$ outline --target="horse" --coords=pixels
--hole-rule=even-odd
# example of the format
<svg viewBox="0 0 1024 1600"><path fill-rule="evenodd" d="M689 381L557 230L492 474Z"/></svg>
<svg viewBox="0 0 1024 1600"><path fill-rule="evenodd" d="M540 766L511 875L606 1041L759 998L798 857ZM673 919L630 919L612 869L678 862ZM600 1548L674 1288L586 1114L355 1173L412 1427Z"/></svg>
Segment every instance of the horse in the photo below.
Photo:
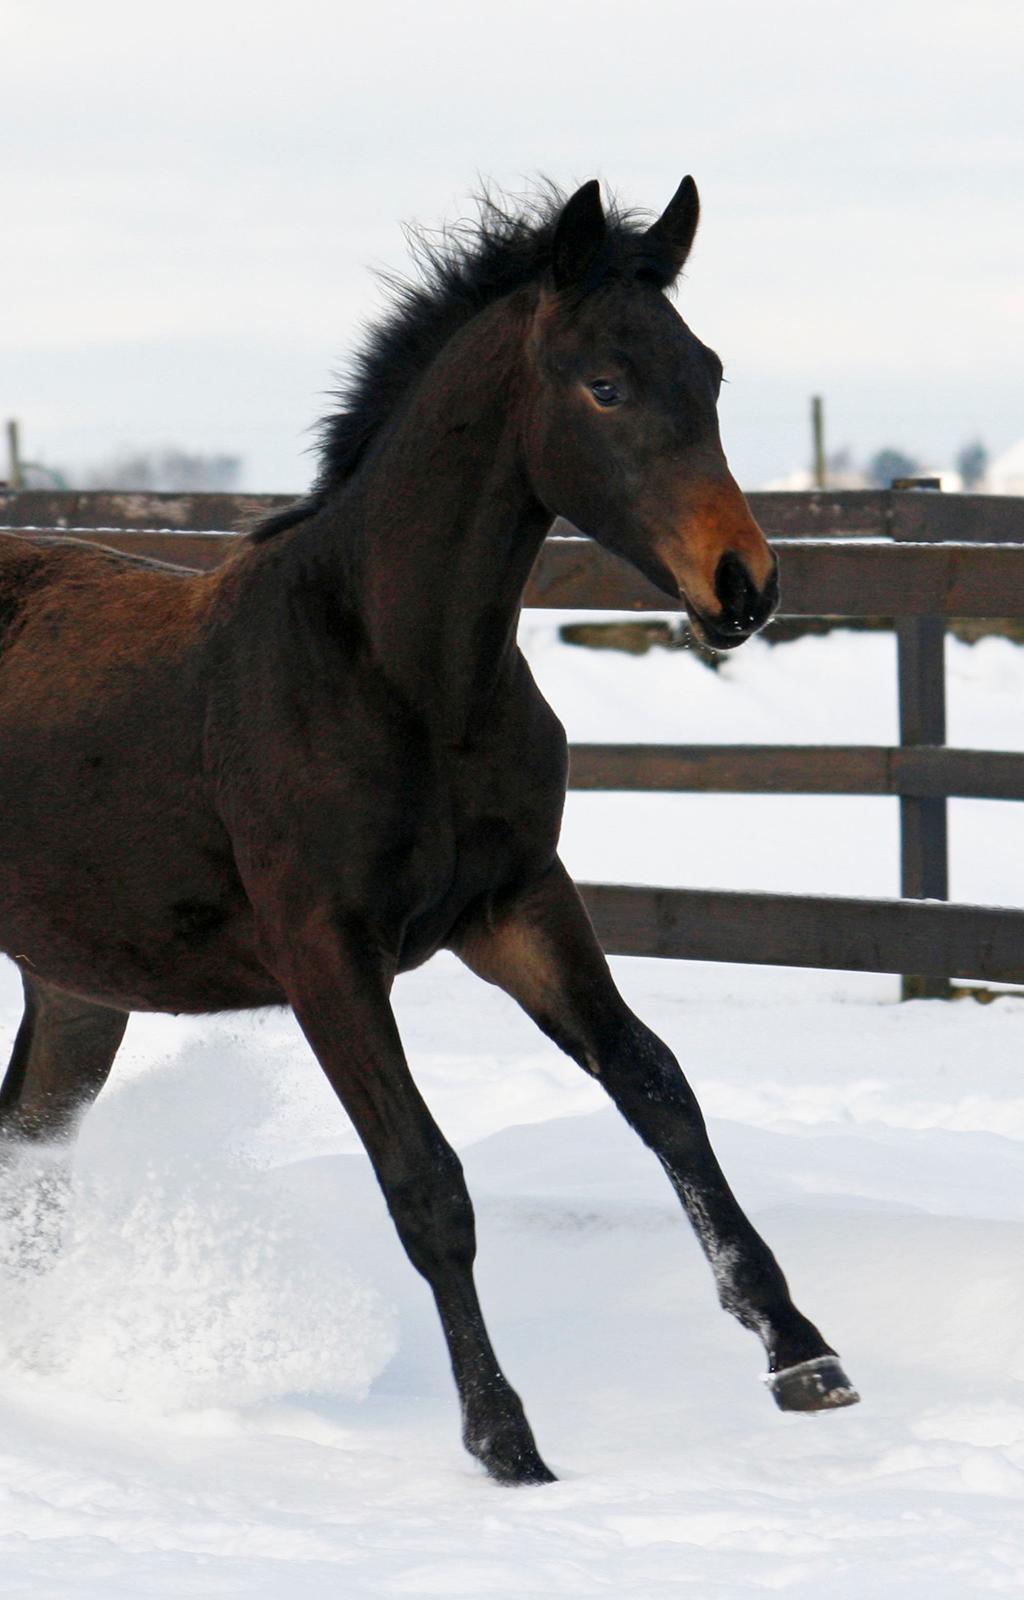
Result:
<svg viewBox="0 0 1024 1600"><path fill-rule="evenodd" d="M307 496L240 534L220 568L203 574L73 541L0 537L0 948L21 968L26 1004L0 1095L0 1128L7 1143L66 1141L106 1080L132 1010L197 1013L288 1004L365 1146L405 1252L434 1294L460 1401L463 1444L497 1482L516 1485L552 1482L519 1398L498 1365L474 1285L475 1221L460 1162L429 1112L409 1070L389 1000L394 978L444 948L505 992L599 1085L660 1162L709 1260L722 1306L762 1340L773 1397L782 1410L830 1411L858 1400L833 1348L792 1302L782 1270L735 1200L710 1146L699 1106L672 1052L626 1007L557 848L568 772L565 732L536 687L515 639L525 581L553 520L560 515L646 575L716 651L737 647L768 621L778 602L777 561L726 464L716 416L723 363L686 325L668 298L698 229L698 190L689 176L655 219L603 204L598 181L515 205L485 194L476 220L419 240L417 276L392 285L393 299L366 341L323 431L319 471Z"/></svg>

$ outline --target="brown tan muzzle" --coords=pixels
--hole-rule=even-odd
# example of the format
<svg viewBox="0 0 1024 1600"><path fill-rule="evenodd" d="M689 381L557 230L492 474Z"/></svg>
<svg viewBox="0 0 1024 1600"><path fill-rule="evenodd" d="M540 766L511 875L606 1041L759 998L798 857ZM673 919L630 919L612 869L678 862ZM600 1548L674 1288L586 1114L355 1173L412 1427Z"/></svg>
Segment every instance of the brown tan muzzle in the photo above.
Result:
<svg viewBox="0 0 1024 1600"><path fill-rule="evenodd" d="M700 636L715 650L735 649L769 621L779 602L778 562L732 476L704 484L696 494L691 489L672 535L659 542L659 556L673 573L688 612Z"/></svg>

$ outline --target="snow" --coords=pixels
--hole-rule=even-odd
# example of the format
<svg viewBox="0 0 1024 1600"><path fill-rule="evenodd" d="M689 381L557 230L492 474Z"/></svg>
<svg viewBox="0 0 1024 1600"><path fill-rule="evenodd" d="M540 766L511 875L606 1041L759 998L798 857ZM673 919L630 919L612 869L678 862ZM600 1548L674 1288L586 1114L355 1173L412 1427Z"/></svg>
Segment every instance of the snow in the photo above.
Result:
<svg viewBox="0 0 1024 1600"><path fill-rule="evenodd" d="M668 1596L936 1600L1019 1594L1024 1583L1024 1085L1024 998L898 1005L892 977L627 960L613 963L627 1000L679 1053L699 1092L721 1160L749 1214L777 1251L799 1303L839 1348L863 1405L819 1418L781 1415L760 1381L760 1347L718 1309L711 1276L657 1165L606 1104L599 1086L551 1047L504 996L444 957L399 982L395 1008L419 1084L462 1156L479 1217L479 1282L494 1341L560 1483L529 1491L496 1488L461 1450L453 1389L431 1299L402 1254L359 1147L287 1012L200 1019L134 1018L111 1082L84 1124L74 1160L63 1243L47 1272L26 1261L17 1213L42 1202L32 1238L53 1226L44 1201L63 1181L52 1160L38 1183L16 1168L0 1182L0 1596L87 1600L417 1596L658 1600ZM839 634L773 649L756 640L714 674L684 652L630 658L558 645L551 618L530 616L523 629L537 676L577 739L887 741L895 734L895 667L886 635ZM854 893L896 892L896 807L881 800L578 795L569 804L564 854L578 876ZM950 739L963 744L1024 749L1024 652L991 640L949 647ZM965 801L954 807L953 879L956 896L1024 905L1019 808ZM0 966L0 1050L18 1023L17 974Z"/></svg>

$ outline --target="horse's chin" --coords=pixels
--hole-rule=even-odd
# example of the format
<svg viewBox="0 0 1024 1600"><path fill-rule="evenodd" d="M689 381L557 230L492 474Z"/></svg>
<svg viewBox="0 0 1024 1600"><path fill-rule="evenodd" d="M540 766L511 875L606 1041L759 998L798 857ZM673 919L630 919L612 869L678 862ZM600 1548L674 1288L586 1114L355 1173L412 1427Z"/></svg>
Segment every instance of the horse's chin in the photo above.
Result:
<svg viewBox="0 0 1024 1600"><path fill-rule="evenodd" d="M758 627L745 628L738 625L724 624L708 617L690 600L681 581L666 564L651 556L638 557L632 554L629 559L647 578L667 596L685 608L693 632L703 645L717 652L734 651L758 631Z"/></svg>
<svg viewBox="0 0 1024 1600"><path fill-rule="evenodd" d="M723 629L702 615L688 602L686 607L692 630L701 644L717 652L733 651L746 642L758 630L739 631L735 629Z"/></svg>

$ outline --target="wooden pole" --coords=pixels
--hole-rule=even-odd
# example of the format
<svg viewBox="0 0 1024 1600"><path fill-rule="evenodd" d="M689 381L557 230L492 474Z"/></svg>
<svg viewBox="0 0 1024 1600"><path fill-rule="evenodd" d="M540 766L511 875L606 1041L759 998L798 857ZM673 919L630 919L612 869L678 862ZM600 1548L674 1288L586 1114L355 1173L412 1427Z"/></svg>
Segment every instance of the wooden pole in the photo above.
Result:
<svg viewBox="0 0 1024 1600"><path fill-rule="evenodd" d="M813 481L816 489L824 489L826 485L826 464L824 440L824 411L822 396L813 396L811 400L813 456Z"/></svg>
<svg viewBox="0 0 1024 1600"><path fill-rule="evenodd" d="M10 488L18 490L24 487L24 481L21 462L19 438L19 425L15 419L9 419L6 426L8 443L9 465L8 481Z"/></svg>

